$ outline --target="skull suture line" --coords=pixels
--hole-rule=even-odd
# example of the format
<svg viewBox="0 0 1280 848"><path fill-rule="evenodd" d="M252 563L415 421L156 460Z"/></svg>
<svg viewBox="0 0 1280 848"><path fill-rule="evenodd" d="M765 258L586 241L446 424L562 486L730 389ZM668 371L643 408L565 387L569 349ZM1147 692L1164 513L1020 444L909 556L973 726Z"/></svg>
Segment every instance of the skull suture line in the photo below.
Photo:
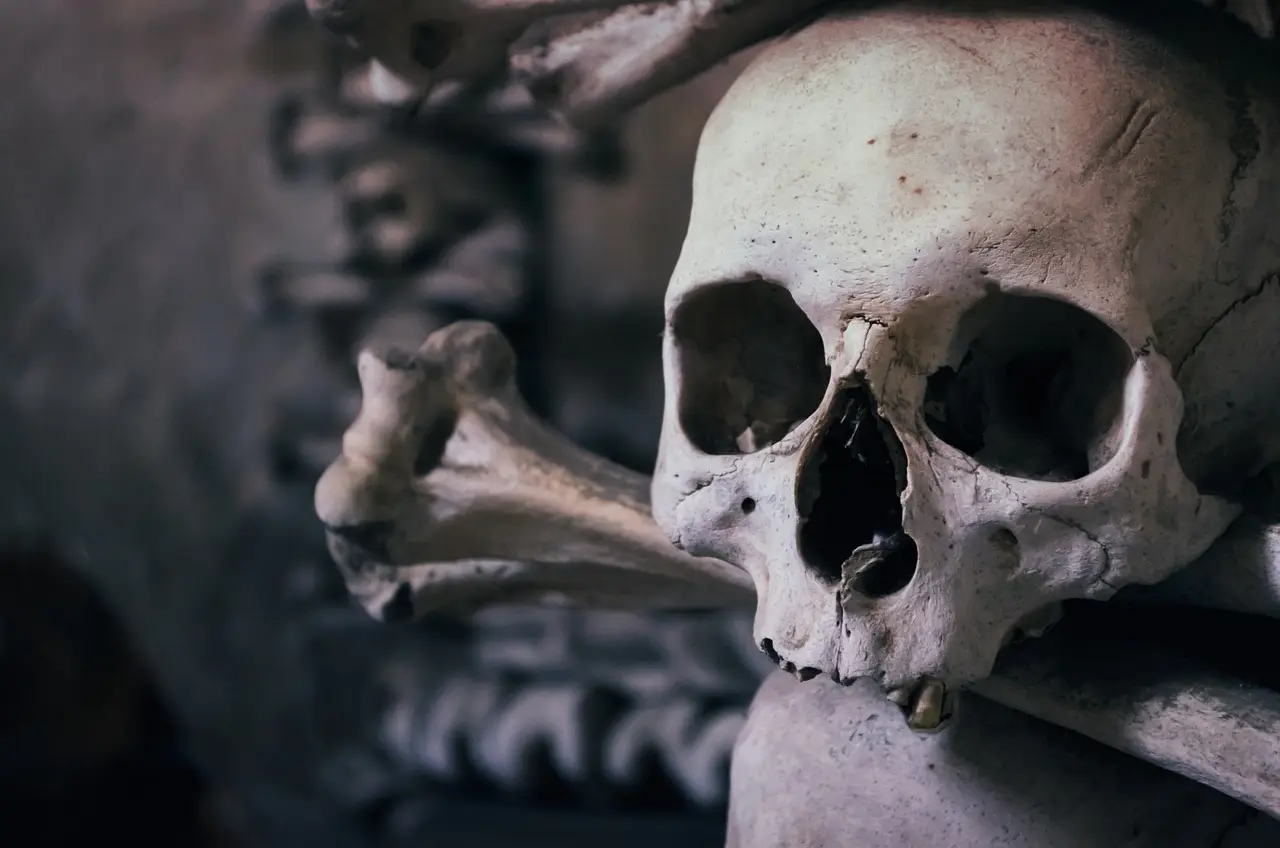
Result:
<svg viewBox="0 0 1280 848"><path fill-rule="evenodd" d="M1180 386L1179 372L1230 311L1259 294L1280 264L1280 243L1264 231L1278 211L1261 200L1276 179L1279 114L1255 73L1203 64L1174 19L1165 34L1078 8L973 6L960 12L901 4L827 18L769 47L727 95L704 131L695 176L691 225L668 294L664 362L668 404L654 491L655 517L680 548L742 565L758 587L755 639L802 679L824 672L843 682L870 675L898 695L960 685L988 675L1000 648L1016 630L1033 631L1064 598L1107 598L1121 585L1160 581L1200 554L1240 511L1231 500L1198 491L1214 461L1213 427L1180 441L1188 426L1269 392L1244 375L1245 344ZM1274 338L1280 308L1259 318ZM1258 447L1243 465L1276 459ZM1243 43L1231 48L1246 66L1252 55Z"/></svg>

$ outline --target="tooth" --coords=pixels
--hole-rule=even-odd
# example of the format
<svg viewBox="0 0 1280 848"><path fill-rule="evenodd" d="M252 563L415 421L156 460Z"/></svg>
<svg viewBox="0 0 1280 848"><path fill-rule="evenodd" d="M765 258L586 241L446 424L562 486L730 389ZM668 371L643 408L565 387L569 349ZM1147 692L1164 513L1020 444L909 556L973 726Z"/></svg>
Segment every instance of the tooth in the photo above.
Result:
<svg viewBox="0 0 1280 848"><path fill-rule="evenodd" d="M932 678L923 678L915 689L907 718L907 724L913 730L921 732L935 732L941 730L951 716L946 689L942 682Z"/></svg>

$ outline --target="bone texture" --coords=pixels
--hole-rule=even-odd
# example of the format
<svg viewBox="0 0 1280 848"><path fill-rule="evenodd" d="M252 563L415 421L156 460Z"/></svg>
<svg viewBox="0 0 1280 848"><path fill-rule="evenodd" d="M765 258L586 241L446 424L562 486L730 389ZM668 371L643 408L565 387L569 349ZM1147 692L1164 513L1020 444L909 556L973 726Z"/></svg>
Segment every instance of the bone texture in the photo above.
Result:
<svg viewBox="0 0 1280 848"><path fill-rule="evenodd" d="M646 479L580 450L534 418L515 391L513 351L494 327L478 322L460 322L435 333L416 354L365 352L358 363L364 400L360 415L344 437L341 457L324 473L316 489L316 509L328 530L330 548L354 595L376 616L385 620L417 616L434 609L526 601L555 601L609 607L652 608L749 607L753 597L746 575L724 562L681 555L649 520Z"/></svg>
<svg viewBox="0 0 1280 848"><path fill-rule="evenodd" d="M1280 815L1280 784L1269 765L1279 758L1280 694L1125 631L1120 637L1089 620L1007 649L993 676L978 683L963 697L955 727L963 733L967 706L976 696L1071 730L1206 785L1269 814ZM476 645L476 657L485 667L501 673L551 680L573 675L596 686L659 702L680 693L696 693L704 698L746 700L768 674L768 663L746 657L750 625L743 615L708 620L611 614L614 620L571 619L562 611L539 609L493 610L482 613L478 622L486 632ZM1216 548L1187 571L1227 562ZM1123 612L1112 611L1111 623L1125 619ZM882 700L879 711L889 715L892 706ZM637 655L655 658L649 663L635 663Z"/></svg>
<svg viewBox="0 0 1280 848"><path fill-rule="evenodd" d="M618 691L636 699L663 700L690 693L709 699L733 700L745 704L773 665L750 643L750 614L743 612L652 613L646 614L597 610L585 613L545 607L502 607L483 610L474 617L473 656L477 665L499 675L545 679L575 678Z"/></svg>
<svg viewBox="0 0 1280 848"><path fill-rule="evenodd" d="M406 770L430 779L454 783L474 774L503 791L518 795L531 793L553 781L584 795L618 796L637 789L656 775L696 806L719 807L727 803L729 760L746 712L742 704L719 705L687 695L654 702L635 702L614 689L585 682L522 681L513 683L459 676L445 682L416 680L401 693L383 725L382 741Z"/></svg>
<svg viewBox="0 0 1280 848"><path fill-rule="evenodd" d="M340 384L322 398L285 397L272 415L272 469L281 482L311 486L340 452L340 435L359 409L359 395L352 360L365 346L390 345L414 349L452 314L466 314L503 324L518 320L533 296L528 278L530 227L524 195L537 169L516 175L498 163L510 155L576 156L577 135L564 132L553 153L521 137L535 128L520 104L441 97L412 116L397 116L367 91L367 65L346 46L327 39L307 16L302 1L263 4L287 20L300 17L301 28L319 37L323 49L309 70L309 83L280 98L270 116L269 150L276 173L299 192L314 188L315 181L327 184L336 207L330 237L316 241L308 253L281 253L257 268L256 311L263 324L277 331L309 324L325 353L320 366Z"/></svg>
<svg viewBox="0 0 1280 848"><path fill-rule="evenodd" d="M383 749L404 773L454 784L479 778L495 790L522 797L551 782L590 802L624 799L642 783L652 788L657 780L694 806L720 808L727 802L728 761L749 700L772 666L750 642L750 615L743 613L637 613L529 607L494 607L476 614L467 640L471 653L463 657L469 669L483 669L483 678L433 662L388 664L389 704L381 719Z"/></svg>
<svg viewBox="0 0 1280 848"><path fill-rule="evenodd" d="M1052 639L1020 646L1002 658L998 672L973 687L974 692L1009 707L1072 730L1211 787L1274 816L1280 816L1280 777L1275 768L1280 759L1280 694L1153 647L1103 641Z"/></svg>
<svg viewBox="0 0 1280 848"><path fill-rule="evenodd" d="M1280 619L1280 526L1268 523L1256 516L1246 515L1240 519L1200 558L1190 566L1162 583L1147 587L1134 587L1118 596L1117 600L1202 607Z"/></svg>
<svg viewBox="0 0 1280 848"><path fill-rule="evenodd" d="M687 80L739 50L782 31L806 17L822 0L666 0L662 2L623 3L618 0L476 0L447 4L438 0L354 0L307 0L311 13L331 30L355 41L376 59L379 77L397 81L386 89L397 97L412 91L423 97L441 83L458 82L485 85L510 77L533 94L540 104L578 128L601 126L665 90Z"/></svg>
<svg viewBox="0 0 1280 848"><path fill-rule="evenodd" d="M962 730L966 706L975 695L1058 725L1212 787L1257 809L1280 815L1280 785L1269 766L1280 754L1272 728L1280 727L1280 695L1149 640L1136 640L1133 631L1117 636L1090 620L1007 649L993 676L974 685L962 699L958 723ZM677 693L695 693L707 698L747 700L770 670L762 655L748 656L750 623L744 613L713 618L659 617L596 613L601 619L572 619L562 611L543 609L491 610L477 620L484 632L475 646L477 661L496 672L551 680L571 675L639 698L662 699ZM1229 556L1240 544L1228 537L1185 571L1187 575L1229 567ZM1113 609L1109 622L1126 621L1126 613ZM635 663L636 656L653 658L649 663ZM1175 599L1195 605L1192 597Z"/></svg>
<svg viewBox="0 0 1280 848"><path fill-rule="evenodd" d="M369 672L407 664L399 643L424 642L425 659L378 710L382 745L344 748L321 769L337 806L380 804L404 791L419 797L422 778L455 786L481 777L494 794L524 794L530 769L587 797L626 796L639 777L695 804L722 807L726 800L723 778L733 736L714 729L739 721L766 661L749 642L750 616L721 612L650 623L645 616L594 610L498 608L479 618L466 640L451 642L440 633L382 629L359 610L346 623L348 640L372 626L391 646L380 646ZM316 338L330 345L328 370L356 382L350 346L391 345L413 350L451 314L479 315L494 321L520 320L528 304L525 206L515 202L520 180L540 177L489 167L512 154L572 166L587 151L583 135L534 114L531 100L510 88L475 99L444 85L410 114L398 114L375 97L369 72L340 44L328 44L296 0L303 30L319 35L335 68L311 69L314 82L285 98L273 116L272 151L278 174L301 187L327 182L343 213L335 222L336 240L316 242L318 255L305 262L274 262L260 278L259 307L267 324L313 322ZM314 483L340 452L340 435L359 412L360 392L337 389L309 403L291 395L276 409L273 470L291 493ZM496 690L502 692L502 709L494 708L464 724L439 720L458 693ZM540 745L569 737L580 740L589 769L541 757ZM430 745L460 745L464 756L443 766L421 754ZM603 721L573 730L583 703L607 705ZM448 651L473 661L466 672L432 661ZM688 753L673 731L690 731L701 743ZM340 315L356 335L335 332L333 317ZM484 755L507 743L512 757ZM717 632L729 620L740 639ZM283 639L296 639L290 623ZM487 140L474 152L469 142Z"/></svg>
<svg viewBox="0 0 1280 848"><path fill-rule="evenodd" d="M576 126L596 126L618 118L659 93L689 79L737 51L779 34L807 19L829 0L658 0L629 3L619 0L468 0L462 4L434 0L306 0L311 13L330 30L354 42L374 57L371 93L389 103L423 98L441 83L487 84L508 76L535 93L539 102ZM1275 36L1275 9L1271 0L1200 1L1205 5L1235 17L1266 39Z"/></svg>
<svg viewBox="0 0 1280 848"><path fill-rule="evenodd" d="M1272 46L1196 4L1128 4L1103 12L1091 3L944 5L909 2L847 7L765 47L722 100L701 138L688 234L667 294L664 371L667 399L653 499L656 520L685 551L733 562L752 574L758 589L756 640L801 675L870 676L909 692L931 678L952 689L987 676L1005 640L1033 628L1028 617L1071 598L1107 599L1124 586L1159 584L1197 559L1242 513L1241 483L1277 459L1275 386L1280 370L1267 341L1280 336L1275 280L1280 248L1274 233L1280 177L1280 95ZM1031 382L1058 386L1030 426L999 399L1032 396L1012 367L1040 357L1061 362Z"/></svg>
<svg viewBox="0 0 1280 848"><path fill-rule="evenodd" d="M839 845L879 848L906 846L997 846L1003 848L1096 848L1100 846L1160 846L1164 848L1263 848L1280 841L1280 822L1197 784L988 701L967 699L955 727L940 736L913 735L889 716L869 680L844 689L822 679L803 684L775 672L757 694L734 755L727 843L735 848L816 848Z"/></svg>
<svg viewBox="0 0 1280 848"><path fill-rule="evenodd" d="M732 567L673 553L656 529L643 498L643 479L619 472L563 443L520 407L509 378L510 354L493 328L466 322L434 333L415 359L363 357L365 406L344 440L344 452L317 488L317 509L329 529L331 549L353 592L375 616L397 618L438 610L461 611L554 595L582 601L607 600L635 608L670 606L750 607L749 595ZM1280 755L1267 735L1280 725L1280 695L1163 655L1133 654L1116 644L1114 665L1064 664L1074 648L1053 642L1038 655L1033 647L1015 651L978 693L1206 783L1262 809L1280 813L1277 785L1264 766ZM509 635L477 644L478 656L497 667L542 678L589 666L578 646L597 644L600 669L611 665L601 639L584 636L576 641L541 613L492 611ZM644 641L696 647L704 658L686 666L685 679L702 681L705 691L742 695L763 667L740 663L735 675L707 684L706 669L729 667L713 647L719 641L724 659L742 655L746 634L732 626L681 642L679 618L668 624L636 625L629 645ZM596 684L660 703L664 684L646 690L643 672L624 680L597 672ZM1249 744L1240 757L1222 756L1212 740L1238 737ZM445 411L453 427L432 434L428 418ZM1128 678L1113 669L1152 668L1153 679ZM559 512L547 505L547 489L561 495ZM409 711L422 718L441 708L408 706ZM399 718L403 741L416 723ZM1098 697L1066 697L1070 691L1093 691ZM1187 733L1204 744L1181 744ZM495 508L493 490L505 495ZM485 532L465 532L479 523Z"/></svg>

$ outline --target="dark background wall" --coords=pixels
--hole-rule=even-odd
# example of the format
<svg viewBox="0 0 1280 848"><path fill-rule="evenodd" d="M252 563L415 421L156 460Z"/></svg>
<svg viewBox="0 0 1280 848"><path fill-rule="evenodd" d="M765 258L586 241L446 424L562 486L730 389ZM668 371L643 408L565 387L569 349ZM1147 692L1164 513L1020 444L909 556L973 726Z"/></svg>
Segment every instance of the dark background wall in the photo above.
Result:
<svg viewBox="0 0 1280 848"><path fill-rule="evenodd" d="M278 436L287 410L318 409L331 430L352 408L348 366L335 364L323 322L264 318L263 270L284 263L340 265L351 252L351 225L333 179L283 176L271 137L282 103L313 87L331 47L289 3L212 0L126 0L112 3L0 0L0 77L6 81L6 105L0 112L0 686L0 823L24 845L66 844L118 832L140 844L421 844L559 844L719 844L718 815L591 811L571 803L503 806L481 790L460 801L435 787L414 787L379 761L375 717L386 697L379 682L389 663L432 663L431 641L419 633L377 627L351 608L328 563L310 507L309 473L280 474ZM643 107L623 131L628 165L622 180L604 184L563 163L539 177L543 254L540 324L524 349L544 412L578 440L640 469L652 462L662 401L658 349L662 290L682 240L694 146L705 116L741 61Z"/></svg>

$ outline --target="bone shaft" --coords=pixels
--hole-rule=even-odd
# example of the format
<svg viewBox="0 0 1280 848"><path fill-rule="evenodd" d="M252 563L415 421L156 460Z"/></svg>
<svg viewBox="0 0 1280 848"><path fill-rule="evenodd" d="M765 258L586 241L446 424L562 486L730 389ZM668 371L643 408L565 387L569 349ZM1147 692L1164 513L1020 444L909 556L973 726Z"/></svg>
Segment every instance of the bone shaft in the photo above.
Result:
<svg viewBox="0 0 1280 848"><path fill-rule="evenodd" d="M710 591L723 605L748 609L754 602L754 588L745 572L720 560L692 557L676 549L652 519L648 498L649 478L618 466L581 449L542 424L517 401L508 401L501 428L491 431L489 467L517 469L516 475L496 477L470 473L467 462L449 463L426 479L419 507L438 516L399 552L411 560L419 558L439 560L486 558L520 561L545 567L587 564L602 579L615 575L620 584L641 577L687 588L689 601ZM446 497L450 504L467 504L466 510L437 510ZM572 595L572 584L563 587Z"/></svg>
<svg viewBox="0 0 1280 848"><path fill-rule="evenodd" d="M665 6L641 5L622 10L577 32L552 41L545 51L514 56L513 65L532 91L576 127L589 128L609 123L665 90L690 79L738 51L772 35L820 4L821 0L711 0L682 0Z"/></svg>
<svg viewBox="0 0 1280 848"><path fill-rule="evenodd" d="M1280 759L1280 694L1258 687L1152 647L1099 640L1089 643L1051 638L1019 646L1003 659L995 674L971 687L976 694L1081 734L1202 783L1272 815L1280 815L1280 777L1274 766Z"/></svg>
<svg viewBox="0 0 1280 848"><path fill-rule="evenodd" d="M525 602L567 603L615 608L753 608L754 586L748 574L723 561L692 557L676 549L651 517L648 479L583 450L539 420L522 401L514 383L515 355L494 326L480 322L459 322L434 333L416 354L365 351L358 366L364 398L360 414L343 438L342 454L321 477L316 490L316 512L327 527L330 550L353 595L377 618L399 620L435 610L473 610L486 605Z"/></svg>
<svg viewBox="0 0 1280 848"><path fill-rule="evenodd" d="M1280 525L1270 525L1253 516L1245 516L1237 521L1208 551L1184 570L1153 586L1134 586L1123 591L1116 599L1130 602L1185 605L1280 618Z"/></svg>

